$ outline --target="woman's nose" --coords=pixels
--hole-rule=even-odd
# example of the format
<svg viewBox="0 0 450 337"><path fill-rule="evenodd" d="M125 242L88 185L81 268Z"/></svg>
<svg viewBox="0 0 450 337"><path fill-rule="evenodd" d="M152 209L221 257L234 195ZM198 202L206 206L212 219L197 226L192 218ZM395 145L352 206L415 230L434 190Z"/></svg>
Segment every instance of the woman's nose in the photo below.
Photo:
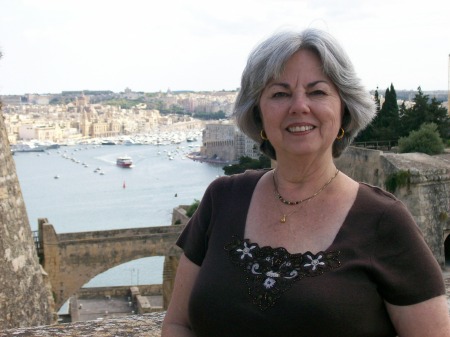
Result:
<svg viewBox="0 0 450 337"><path fill-rule="evenodd" d="M290 110L289 112L292 114L297 114L306 113L310 112L310 108L308 99L306 95L302 93L298 93L300 94L296 94L292 95Z"/></svg>

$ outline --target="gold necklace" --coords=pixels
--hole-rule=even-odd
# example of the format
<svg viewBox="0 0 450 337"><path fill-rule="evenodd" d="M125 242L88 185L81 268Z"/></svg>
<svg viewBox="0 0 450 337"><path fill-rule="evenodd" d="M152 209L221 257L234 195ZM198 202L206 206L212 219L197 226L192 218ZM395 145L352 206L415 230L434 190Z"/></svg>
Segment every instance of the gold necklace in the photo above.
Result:
<svg viewBox="0 0 450 337"><path fill-rule="evenodd" d="M274 190L275 198L279 200L284 204L289 205L299 205L307 201L309 201L315 197L320 193L335 179L339 172L338 168L336 171L334 175L318 190L312 195L311 196L301 200L297 201L290 201L282 197L278 190L278 188L275 174L276 174L275 169L273 172L273 178ZM280 207L279 208L279 209L282 214L281 218L280 219L280 223L284 223L287 221L287 217L290 216L299 210L299 207L298 207L290 213L286 214L282 211Z"/></svg>
<svg viewBox="0 0 450 337"><path fill-rule="evenodd" d="M281 222L279 223L286 223L287 219L287 217L292 215L293 214L298 211L299 208L297 208L293 211L287 214L284 214L281 210L281 208L279 208L279 209L282 214L282 215L279 221Z"/></svg>

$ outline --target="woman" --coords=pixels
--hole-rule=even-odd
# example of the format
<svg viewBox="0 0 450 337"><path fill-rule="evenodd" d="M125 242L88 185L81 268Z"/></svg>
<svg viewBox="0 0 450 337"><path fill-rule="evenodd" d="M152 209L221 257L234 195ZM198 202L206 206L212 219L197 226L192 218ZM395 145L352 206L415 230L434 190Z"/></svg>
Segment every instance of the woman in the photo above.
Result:
<svg viewBox="0 0 450 337"><path fill-rule="evenodd" d="M378 188L356 182L335 168L333 157L338 157L357 133L369 123L375 112L374 103L360 83L346 54L329 34L309 28L301 33L289 32L276 34L260 44L251 54L242 77L242 86L235 105L235 116L242 131L261 144L262 151L277 161L275 170L253 171L217 179L207 189L199 207L177 243L184 251L179 265L172 299L163 324L163 336L232 337L247 336L421 336L450 336L450 325L441 271L405 206L391 195Z"/></svg>

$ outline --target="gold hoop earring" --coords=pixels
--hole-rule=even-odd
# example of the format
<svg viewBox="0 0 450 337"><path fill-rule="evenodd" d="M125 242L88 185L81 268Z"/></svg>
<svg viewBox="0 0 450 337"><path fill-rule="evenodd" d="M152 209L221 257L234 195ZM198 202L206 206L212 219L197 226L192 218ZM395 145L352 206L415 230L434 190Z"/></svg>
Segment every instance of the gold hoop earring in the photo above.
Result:
<svg viewBox="0 0 450 337"><path fill-rule="evenodd" d="M340 128L340 131L341 133L337 135L336 139L339 140L340 140L344 137L345 131L343 128Z"/></svg>
<svg viewBox="0 0 450 337"><path fill-rule="evenodd" d="M260 136L262 140L268 140L267 136L264 129L263 128L260 132Z"/></svg>

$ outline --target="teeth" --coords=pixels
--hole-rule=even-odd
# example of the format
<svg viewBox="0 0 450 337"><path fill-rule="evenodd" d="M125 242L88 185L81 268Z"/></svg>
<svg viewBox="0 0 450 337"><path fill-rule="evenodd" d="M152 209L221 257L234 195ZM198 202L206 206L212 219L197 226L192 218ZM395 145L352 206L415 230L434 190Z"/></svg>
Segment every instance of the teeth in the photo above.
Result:
<svg viewBox="0 0 450 337"><path fill-rule="evenodd" d="M288 131L293 132L302 132L311 130L315 127L311 126L296 126L288 128Z"/></svg>

